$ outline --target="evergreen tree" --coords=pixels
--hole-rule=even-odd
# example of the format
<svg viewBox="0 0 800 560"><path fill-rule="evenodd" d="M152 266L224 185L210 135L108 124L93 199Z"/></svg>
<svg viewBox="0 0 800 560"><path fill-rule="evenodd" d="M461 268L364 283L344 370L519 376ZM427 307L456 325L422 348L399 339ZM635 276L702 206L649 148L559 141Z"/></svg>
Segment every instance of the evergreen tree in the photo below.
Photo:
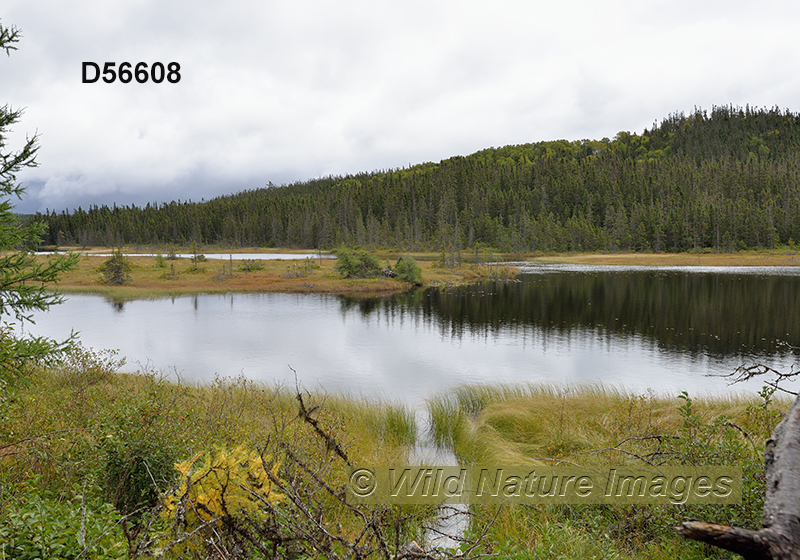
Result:
<svg viewBox="0 0 800 560"><path fill-rule="evenodd" d="M22 222L13 211L13 197L20 199L25 189L16 182L16 174L23 168L36 166L37 137L28 138L23 147L15 152L4 152L9 127L18 122L22 112L5 105L0 108L0 283L0 382L11 375L19 372L22 365L27 359L48 357L65 347L41 338L18 338L12 331L12 324L5 320L5 316L13 317L18 322L31 321L30 311L45 310L54 304L61 302L61 298L49 290L47 285L57 281L60 274L77 264L77 255L60 255L41 262L29 251L36 248L46 230L45 223L33 221ZM9 54L21 36L15 27L7 28L0 25L0 49Z"/></svg>
<svg viewBox="0 0 800 560"><path fill-rule="evenodd" d="M179 201L161 205L98 207L36 217L50 225L49 243L87 244L212 243L330 249L342 245L458 253L481 245L512 252L587 250L733 250L743 247L769 247L800 239L800 115L775 109L742 109L731 106L674 114L640 134L620 131L612 140L553 141L495 148L402 169L324 178L241 192L197 204Z"/></svg>

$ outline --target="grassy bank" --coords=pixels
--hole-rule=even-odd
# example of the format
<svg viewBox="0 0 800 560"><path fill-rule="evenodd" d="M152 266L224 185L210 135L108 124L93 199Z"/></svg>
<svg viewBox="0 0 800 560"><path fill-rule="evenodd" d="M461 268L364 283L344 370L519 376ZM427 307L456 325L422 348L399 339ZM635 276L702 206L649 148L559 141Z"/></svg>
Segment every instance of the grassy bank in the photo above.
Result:
<svg viewBox="0 0 800 560"><path fill-rule="evenodd" d="M794 248L757 251L742 251L734 253L719 253L707 252L685 253L574 253L537 256L527 255L525 260L531 260L536 262L599 265L652 266L800 266L800 256Z"/></svg>
<svg viewBox="0 0 800 560"><path fill-rule="evenodd" d="M62 365L35 368L0 393L0 557L77 558L82 550L90 558L159 557L160 551L171 550L169 558L208 558L214 547L231 552L226 558L325 557L324 548L341 553L359 535L364 549L401 545L417 538L420 520L432 512L422 509L403 512L388 507L373 513L351 511L336 493L345 481L347 464L402 464L415 440L413 413L401 406L374 401L301 392L301 402L295 391L255 384L242 379L220 380L205 386L181 385L148 370L135 375L113 373L119 363L112 354L78 351Z"/></svg>
<svg viewBox="0 0 800 560"><path fill-rule="evenodd" d="M57 287L62 291L74 293L95 293L120 299L151 298L196 293L260 292L347 294L364 296L397 293L409 289L409 284L398 279L384 277L363 279L342 278L335 270L335 259L271 260L252 260L237 258L237 253L228 253L232 258L221 260L211 259L195 262L188 258L172 260L149 257L128 257L132 265L130 282L124 285L105 285L98 269L106 258L89 254L81 258L77 268L63 276ZM425 286L449 286L477 281L499 274L496 267L468 264L455 267L440 266L433 254L417 254ZM400 255L393 253L378 253L379 259L389 265L393 265Z"/></svg>
<svg viewBox="0 0 800 560"><path fill-rule="evenodd" d="M118 299L137 299L198 293L265 292L343 294L368 296L402 292L410 288L408 283L392 278L353 279L340 277L334 269L336 261L329 259L286 260L249 260L241 257L241 253L270 252L256 249L235 249L218 252L232 257L225 260L207 260L195 263L187 258L171 260L148 257L129 257L132 264L130 284L117 286L104 284L98 269L105 259L91 254L112 252L110 248L95 248L85 252L77 268L64 276L58 286L61 291L75 293L95 293ZM485 263L505 260L550 263L637 266L799 266L800 258L792 248L769 251L745 251L734 253L604 253L536 254L506 254L485 251L477 254L466 251L459 255L428 252L406 253L379 251L375 254L389 267L403 254L413 257L421 268L424 286L453 286L492 278L513 276L514 269ZM280 250L280 254L304 253L304 251ZM126 252L146 252L151 251L131 248ZM60 248L74 251L80 248ZM188 249L177 252L191 253Z"/></svg>
<svg viewBox="0 0 800 560"><path fill-rule="evenodd" d="M567 387L533 385L527 386L465 386L430 399L431 431L439 444L452 448L462 464L497 465L645 465L738 465L744 469L743 502L737 506L509 506L500 511L478 505L473 531L487 531L495 551L512 558L635 558L666 559L736 558L700 544L682 540L672 531L685 517L693 517L756 530L760 528L765 487L763 467L764 442L792 402L763 389L759 396L730 396L710 397L639 395L597 386Z"/></svg>
<svg viewBox="0 0 800 560"><path fill-rule="evenodd" d="M348 508L338 497L348 466L405 464L416 438L412 412L400 405L343 396L312 394L256 384L242 379L222 380L203 386L180 384L151 371L133 375L113 373L119 362L113 354L78 350L62 365L34 367L26 377L7 385L0 397L0 542L20 547L48 546L45 557L59 558L58 547L80 552L85 545L91 558L151 557L169 549L168 558L207 558L212 546L229 547L238 537L244 544L238 554L228 547L228 558L326 558L357 540L377 559L420 537L420 526L433 512L423 507ZM452 448L463 464L515 465L568 464L582 465L659 464L684 465L708 464L741 465L745 472L744 503L740 506L474 506L469 538L483 537L473 554L493 554L505 558L628 558L671 559L729 558L699 544L680 540L671 529L684 517L697 517L752 528L760 522L763 493L763 442L790 403L763 390L760 396L703 397L636 394L595 386L464 386L430 398L431 430L438 443ZM148 540L150 548L132 549ZM176 544L176 534L187 539Z"/></svg>

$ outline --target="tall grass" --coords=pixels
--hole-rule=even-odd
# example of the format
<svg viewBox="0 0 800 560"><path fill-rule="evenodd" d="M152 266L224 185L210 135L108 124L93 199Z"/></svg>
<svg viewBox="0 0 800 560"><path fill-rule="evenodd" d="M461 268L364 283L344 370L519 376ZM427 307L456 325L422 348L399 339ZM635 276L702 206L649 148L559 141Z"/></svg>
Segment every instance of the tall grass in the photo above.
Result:
<svg viewBox="0 0 800 560"><path fill-rule="evenodd" d="M343 395L318 395L310 395L310 402L325 409L328 415L328 421L336 423L345 442L360 449L361 460L366 464L401 464L408 460L408 455L416 440L416 426L413 412L407 406L361 397L354 397Z"/></svg>
<svg viewBox="0 0 800 560"><path fill-rule="evenodd" d="M520 385L465 385L431 398L427 402L431 423L429 430L438 445L450 447L464 463L486 462L511 465L526 465L581 456L580 462L594 461L591 456L605 455L605 460L626 461L625 454L612 450L625 439L651 436L676 433L684 421L679 408L682 401L677 398L650 393L638 394L600 385L568 386L524 384ZM711 397L692 398L695 414L700 422L707 424L723 414L746 432L758 438L766 438L780 416L780 411L788 408L790 401L778 399L772 403L770 411L760 413L763 400L757 396L733 394ZM602 454L589 452L605 450Z"/></svg>
<svg viewBox="0 0 800 560"><path fill-rule="evenodd" d="M462 463L502 466L571 463L583 465L637 463L643 458L655 463L686 464L741 464L746 471L744 504L735 508L612 506L558 506L473 507L473 536L486 531L482 551L506 558L606 558L697 559L715 556L701 545L681 541L670 529L684 514L754 528L761 515L763 442L790 404L763 390L759 396L734 395L704 398L633 393L599 385L580 386L532 385L466 385L433 397L428 402L432 434L439 445L452 448ZM334 469L326 459L331 453L298 415L297 391L238 378L219 378L207 385L184 384L152 370L133 375L114 373L120 361L114 354L78 349L67 362L55 367L35 367L0 408L0 530L5 513L35 506L56 516L66 502L85 509L98 534L120 523L119 514L154 500L153 495L136 491L155 483L167 488L175 479L173 464L209 450L239 448L280 450L275 441L291 444L293 453L316 474L315 465L325 465L325 482L335 488L344 481L345 469ZM398 404L343 395L302 392L304 408L340 442L354 465L404 464L416 439L415 415L406 407ZM319 511L341 525L340 532L358 534L334 499ZM409 520L411 510L397 511L395 518ZM111 515L105 508L111 502L121 511ZM398 543L413 533L398 531Z"/></svg>
<svg viewBox="0 0 800 560"><path fill-rule="evenodd" d="M681 541L672 529L685 515L756 529L760 526L764 491L763 444L792 401L775 397L766 388L758 395L737 394L694 398L685 393L673 396L634 393L599 385L576 386L536 385L495 386L469 385L432 397L428 402L432 436L439 445L450 447L463 464L513 466L574 464L579 465L661 464L680 465L739 465L744 469L743 502L740 506L510 506L498 510L487 506L473 506L475 532L487 531L488 540L500 556L520 559L550 557L581 558L728 558L698 544Z"/></svg>
<svg viewBox="0 0 800 560"><path fill-rule="evenodd" d="M114 373L119 362L113 354L77 349L69 361L55 367L34 367L23 382L14 387L14 396L0 411L0 535L5 534L5 515L24 506L30 496L41 496L45 514L57 515L61 503L114 505L116 518L103 509L87 515L100 516L98 523L121 524L127 535L135 535L147 514L179 480L174 464L210 452L241 449L268 454L281 465L305 465L291 476L302 478L307 468L332 488L340 488L348 473L331 460L332 452L309 424L298 416L297 392L282 387L260 384L241 378L219 378L207 385L188 385L155 371L126 374ZM303 403L310 416L341 444L351 463L358 465L406 463L416 437L413 412L399 404L318 393L301 392ZM326 519L332 519L343 533L359 534L358 522L335 497L321 493L315 499L325 505ZM400 538L402 529L415 523L413 516L405 516L393 525ZM75 533L65 537L54 531L53 539L77 539Z"/></svg>

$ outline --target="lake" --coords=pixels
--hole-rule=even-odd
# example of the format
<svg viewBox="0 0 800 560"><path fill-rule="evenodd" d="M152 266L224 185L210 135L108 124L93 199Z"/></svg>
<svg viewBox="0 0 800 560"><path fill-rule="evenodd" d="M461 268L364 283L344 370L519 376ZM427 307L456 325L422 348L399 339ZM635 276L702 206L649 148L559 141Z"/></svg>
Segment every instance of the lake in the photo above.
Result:
<svg viewBox="0 0 800 560"><path fill-rule="evenodd" d="M622 268L526 264L516 282L486 282L457 288L419 290L394 296L363 299L340 296L272 294L201 295L121 303L91 295L69 295L65 303L35 316L36 324L24 327L30 333L63 339L75 328L86 347L119 349L131 372L141 366L175 375L187 382L211 382L216 375L295 385L295 378L305 389L386 397L417 406L428 396L463 383L604 383L644 394L649 388L660 393L718 393L731 390L721 377L743 363L759 361L787 372L798 359L800 339L800 281L797 269L710 269ZM755 391L761 387L756 382L734 388Z"/></svg>

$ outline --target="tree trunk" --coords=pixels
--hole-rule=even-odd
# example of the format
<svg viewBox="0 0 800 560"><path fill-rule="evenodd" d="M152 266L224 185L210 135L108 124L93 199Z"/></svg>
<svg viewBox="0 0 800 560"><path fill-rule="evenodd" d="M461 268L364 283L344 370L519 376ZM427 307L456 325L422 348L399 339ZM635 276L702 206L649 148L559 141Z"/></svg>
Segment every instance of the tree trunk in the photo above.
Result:
<svg viewBox="0 0 800 560"><path fill-rule="evenodd" d="M686 538L704 542L739 554L749 560L800 560L800 395L767 441L765 453L766 481L767 486L764 507L763 529L754 531L697 521L687 521L675 530Z"/></svg>

